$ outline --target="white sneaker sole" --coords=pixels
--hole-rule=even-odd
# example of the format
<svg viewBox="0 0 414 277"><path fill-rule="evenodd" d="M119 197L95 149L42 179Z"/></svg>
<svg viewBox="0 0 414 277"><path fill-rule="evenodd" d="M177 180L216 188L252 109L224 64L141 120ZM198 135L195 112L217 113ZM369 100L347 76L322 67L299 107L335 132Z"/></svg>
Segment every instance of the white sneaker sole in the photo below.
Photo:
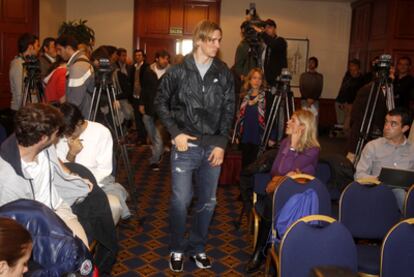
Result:
<svg viewBox="0 0 414 277"><path fill-rule="evenodd" d="M194 257L196 256L193 256L192 259L195 263L198 268L203 269L208 269L212 267L212 265L211 264L207 266L205 266Z"/></svg>

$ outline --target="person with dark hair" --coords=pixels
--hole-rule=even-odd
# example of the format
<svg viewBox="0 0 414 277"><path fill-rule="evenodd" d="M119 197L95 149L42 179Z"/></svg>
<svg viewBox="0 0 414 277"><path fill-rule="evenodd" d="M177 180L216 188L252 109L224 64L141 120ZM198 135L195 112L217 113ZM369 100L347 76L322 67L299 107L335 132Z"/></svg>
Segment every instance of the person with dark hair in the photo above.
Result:
<svg viewBox="0 0 414 277"><path fill-rule="evenodd" d="M75 104L81 111L84 117L88 119L91 102L91 98L95 83L93 67L91 65L87 56L83 52L78 50L78 41L72 36L62 34L56 41L56 47L57 53L63 60L67 62L67 66L68 74L66 84L66 101Z"/></svg>
<svg viewBox="0 0 414 277"><path fill-rule="evenodd" d="M352 105L357 95L358 90L363 87L365 83L365 79L363 75L360 70L360 61L357 59L352 59L348 64L348 68L342 81L340 89L338 95L336 99L335 106L337 117L337 127L344 130L348 136L351 131L351 119Z"/></svg>
<svg viewBox="0 0 414 277"><path fill-rule="evenodd" d="M377 181L382 168L391 168L414 171L414 145L406 138L405 133L409 130L412 123L412 118L410 113L407 109L401 108L396 108L387 113L383 130L383 137L371 141L366 144L363 150L359 161L356 167L356 171L354 176L356 180L363 178ZM402 189L393 189L393 191L396 196L400 210L402 210L406 192Z"/></svg>
<svg viewBox="0 0 414 277"><path fill-rule="evenodd" d="M112 69L111 80L113 85L115 89L115 96L116 100L112 103L113 107L119 111L120 118L121 124L126 120L133 120L133 108L129 102L132 97L132 87L127 76L121 73L120 69L116 66L117 60L118 62L117 48L113 46L109 45L104 45L99 47L93 52L91 56L91 60L95 67L97 72L99 73L101 59L105 59L109 60L110 65ZM107 125L108 122L112 122L112 118L109 118L110 114L110 110L107 106L107 97L105 92L100 96L102 96L101 107L105 107L99 110L108 118L102 123L106 124L108 128L113 128L113 124L112 126Z"/></svg>
<svg viewBox="0 0 414 277"><path fill-rule="evenodd" d="M281 73L282 69L288 67L287 60L287 43L285 39L277 35L277 26L275 21L271 19L267 19L265 22L265 26L264 29L258 27L253 24L253 28L258 32L266 47L262 53L262 63L267 83L271 86L275 86L277 78Z"/></svg>
<svg viewBox="0 0 414 277"><path fill-rule="evenodd" d="M46 76L43 80L44 88L44 96L47 103L53 104L57 104L65 102L66 98L65 96L66 92L66 76L67 70L65 61L59 56L57 56L55 61L49 68Z"/></svg>
<svg viewBox="0 0 414 277"><path fill-rule="evenodd" d="M403 56L398 59L397 64L395 78L394 76L393 86L395 102L396 107L404 107L408 109L414 110L413 104L414 98L414 78L411 74L411 59L407 56Z"/></svg>
<svg viewBox="0 0 414 277"><path fill-rule="evenodd" d="M116 63L116 65L119 69L121 73L127 76L130 83L132 84L131 80L132 80L133 67L130 63L130 59L128 63L128 61L127 50L124 48L118 48L117 51L118 60Z"/></svg>
<svg viewBox="0 0 414 277"><path fill-rule="evenodd" d="M83 165L91 171L95 178L98 184L108 196L115 223L119 221L119 216L123 219L129 218L131 214L127 205L126 201L128 194L124 187L115 181L114 177L111 174L113 170L113 142L111 134L108 128L101 124L96 122L85 120L79 110L75 105L68 103L64 103L59 107L64 117L65 127L63 132L64 136L56 145L57 154L60 160L64 162L75 162Z"/></svg>
<svg viewBox="0 0 414 277"><path fill-rule="evenodd" d="M243 81L250 71L252 69L258 66L258 61L252 52L251 46L245 37L245 33L246 21L240 26L241 31L241 35L242 39L237 47L235 55L234 70L240 80Z"/></svg>
<svg viewBox="0 0 414 277"><path fill-rule="evenodd" d="M115 228L106 194L98 186L94 186L91 182L69 172L59 160L54 146L64 127L64 122L62 113L52 106L38 103L25 105L15 115L15 134L11 135L1 146L0 153L0 206L18 199L31 199L42 203L54 211L65 223L87 246L95 239L98 243L95 256L97 267L101 273L109 273L116 258L118 249Z"/></svg>
<svg viewBox="0 0 414 277"><path fill-rule="evenodd" d="M25 33L19 37L17 45L18 51L18 55L11 61L10 66L9 72L10 90L12 95L10 107L12 111L17 111L22 105L24 90L24 79L26 75L23 65L27 56L37 56L40 49L39 40L37 36L27 33Z"/></svg>
<svg viewBox="0 0 414 277"><path fill-rule="evenodd" d="M318 119L319 109L319 99L321 95L323 87L323 75L317 71L318 65L319 63L317 57L310 57L308 60L308 71L301 74L299 82L299 86L301 97L301 103L302 109L307 109L311 111L315 114L317 120Z"/></svg>
<svg viewBox="0 0 414 277"><path fill-rule="evenodd" d="M140 99L142 88L141 81L143 78L143 74L149 65L146 61L146 55L143 49L136 49L134 52L134 58L135 62L133 66L132 79L133 89L133 93L132 104L134 109L135 119L135 124L137 135L137 142L136 140L137 145L146 144L147 136L144 123L142 117L144 116L139 112Z"/></svg>
<svg viewBox="0 0 414 277"><path fill-rule="evenodd" d="M169 214L171 235L170 246L170 256L169 267L174 272L182 272L184 263L184 254L186 250L198 267L204 269L212 267L211 262L205 251L208 235L208 230L216 204L216 191L229 133L234 117L234 83L232 74L226 65L216 57L219 49L222 36L222 31L219 25L206 19L198 23L193 34L193 51L186 56L183 63L174 66L166 72L161 80L154 105L161 120L173 139L173 146L171 151L172 190ZM193 199L193 190L196 200L193 209L193 221L188 239L185 237L188 208ZM193 185L193 175L195 180L195 185Z"/></svg>
<svg viewBox="0 0 414 277"><path fill-rule="evenodd" d="M154 102L161 77L162 77L169 67L169 62L170 54L165 50L158 50L155 55L155 62L147 68L145 68L142 74L141 85L140 103L139 110L143 117L143 121L147 133L152 143L152 155L149 161L150 163L150 168L154 171L159 171L159 166L164 150L164 145L160 130L156 125L156 118Z"/></svg>
<svg viewBox="0 0 414 277"><path fill-rule="evenodd" d="M43 40L43 41L41 49L41 54L39 58L40 64L40 76L42 80L43 80L50 71L49 69L56 60L56 56L57 56L55 44L56 40L52 37L48 37Z"/></svg>
<svg viewBox="0 0 414 277"><path fill-rule="evenodd" d="M86 197L90 189L89 185L81 179L65 174L59 165L55 149L53 145L57 139L63 126L63 116L56 108L42 104L29 104L21 108L15 115L15 132L1 145L0 154L0 205L22 198L39 201L55 211L60 218L88 245L86 236L76 217L69 207L79 199Z"/></svg>
<svg viewBox="0 0 414 277"><path fill-rule="evenodd" d="M24 227L14 220L12 219L0 217L0 277L22 277L28 270L28 262L31 256L33 245L31 235Z"/></svg>

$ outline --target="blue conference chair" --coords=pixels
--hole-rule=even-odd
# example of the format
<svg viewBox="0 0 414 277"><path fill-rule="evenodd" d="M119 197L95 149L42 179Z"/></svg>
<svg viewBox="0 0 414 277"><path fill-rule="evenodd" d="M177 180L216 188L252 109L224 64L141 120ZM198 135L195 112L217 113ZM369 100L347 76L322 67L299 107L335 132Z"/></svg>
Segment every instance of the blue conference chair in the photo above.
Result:
<svg viewBox="0 0 414 277"><path fill-rule="evenodd" d="M318 197L319 205L319 209L318 214L329 216L331 215L331 199L326 187L320 180L312 176L304 174L296 174L284 180L276 189L273 196L273 215L278 215L279 212L290 198L295 194L302 193L310 189L314 190ZM278 254L279 246L276 244L270 247L266 262L266 273L269 273L271 262L277 267ZM277 218L272 218L272 232L277 236L276 226Z"/></svg>
<svg viewBox="0 0 414 277"><path fill-rule="evenodd" d="M308 277L312 268L319 266L334 266L346 268L352 271L356 272L357 268L357 256L355 244L351 234L343 224L330 217L321 215L311 215L298 220L290 227L283 237L279 250L278 273L278 277ZM321 224L309 224L316 221Z"/></svg>
<svg viewBox="0 0 414 277"><path fill-rule="evenodd" d="M414 275L414 262L413 264L414 256L414 217L403 221L394 226L388 233L384 240L381 251L381 270L380 277L410 277Z"/></svg>
<svg viewBox="0 0 414 277"><path fill-rule="evenodd" d="M387 186L374 184L361 184L357 182L351 182L345 189L341 195L339 206L339 221L345 225L350 231L353 237L358 241L357 245L358 259L358 270L361 274L378 275L380 271L380 246L389 229L397 223L401 217L395 197L391 189Z"/></svg>

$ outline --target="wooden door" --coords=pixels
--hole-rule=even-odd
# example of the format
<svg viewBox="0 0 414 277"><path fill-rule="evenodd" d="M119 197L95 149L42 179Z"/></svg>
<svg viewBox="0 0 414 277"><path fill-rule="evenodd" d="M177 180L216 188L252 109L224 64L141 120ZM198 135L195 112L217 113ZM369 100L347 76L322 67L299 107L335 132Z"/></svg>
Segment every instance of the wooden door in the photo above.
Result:
<svg viewBox="0 0 414 277"><path fill-rule="evenodd" d="M16 55L18 51L17 48L17 41L20 35L26 32L29 32L38 35L39 31L39 0L0 0L0 109L9 107L11 96L9 86L9 68L10 62Z"/></svg>

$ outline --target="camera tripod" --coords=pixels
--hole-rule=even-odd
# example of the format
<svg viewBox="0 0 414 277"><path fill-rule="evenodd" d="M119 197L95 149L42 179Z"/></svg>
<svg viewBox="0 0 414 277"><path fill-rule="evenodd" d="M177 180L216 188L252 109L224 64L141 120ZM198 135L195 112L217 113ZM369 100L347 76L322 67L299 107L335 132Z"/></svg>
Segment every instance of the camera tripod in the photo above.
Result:
<svg viewBox="0 0 414 277"><path fill-rule="evenodd" d="M372 84L370 90L367 102L359 132L359 137L357 145L355 152L354 167L355 167L359 161L363 148L365 144L368 140L371 134L371 130L373 118L377 108L379 98L381 93L383 93L386 100L386 104L389 111L395 107L392 87L388 80L389 78L389 70L380 71L378 76Z"/></svg>
<svg viewBox="0 0 414 277"><path fill-rule="evenodd" d="M24 79L24 83L23 98L21 106L23 107L24 106L28 103L39 103L43 102L43 91L41 82L39 78L39 72L37 68L32 68L29 66L24 65L24 70L27 74L27 75Z"/></svg>
<svg viewBox="0 0 414 277"><path fill-rule="evenodd" d="M284 130L285 124L290 118L295 109L294 99L293 94L290 89L290 79L281 81L274 87L272 87L271 92L274 96L270 112L267 119L265 128L259 149L258 156L264 153L266 149L274 126L277 119L279 123L283 121L283 126L278 126L280 131L281 129ZM279 89L280 85L282 87Z"/></svg>
<svg viewBox="0 0 414 277"><path fill-rule="evenodd" d="M98 81L95 86L92 97L91 106L89 112L89 120L96 121L96 117L101 105L102 96L106 97L110 113L111 119L110 126L112 130L115 137L115 142L116 152L120 152L124 167L127 173L127 175L129 190L131 193L131 199L134 206L134 209L137 215L137 195L136 188L134 184L134 179L132 173L127 149L125 143L125 139L124 132L122 127L118 108L113 108L113 104L116 100L116 89L111 79L111 72L105 72L98 76ZM120 159L118 157L116 160Z"/></svg>
<svg viewBox="0 0 414 277"><path fill-rule="evenodd" d="M258 157L262 155L265 151L267 147L269 139L276 121L276 120L283 121L283 126L279 126L282 131L285 127L285 122L290 119L291 116L295 109L294 100L293 94L290 89L290 78L286 79L281 78L283 79L277 83L277 86L272 87L271 90L272 95L274 96L270 112L267 118L264 132L262 138L258 153ZM244 202L238 220L233 223L237 231L240 228L243 217L246 212L247 207ZM235 129L232 140L234 142L237 131L238 125L240 124L239 120L236 124Z"/></svg>

